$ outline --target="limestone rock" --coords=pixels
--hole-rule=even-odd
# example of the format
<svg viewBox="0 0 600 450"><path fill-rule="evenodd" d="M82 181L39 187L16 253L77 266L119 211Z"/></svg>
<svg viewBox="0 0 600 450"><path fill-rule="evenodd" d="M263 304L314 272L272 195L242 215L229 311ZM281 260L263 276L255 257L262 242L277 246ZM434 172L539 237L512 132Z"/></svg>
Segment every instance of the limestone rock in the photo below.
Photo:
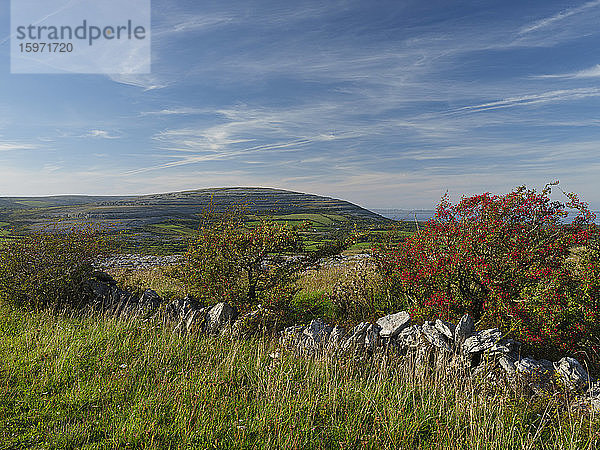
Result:
<svg viewBox="0 0 600 450"><path fill-rule="evenodd" d="M280 332L280 344L284 346L295 347L299 346L302 341L303 337L303 332L306 326L302 325L295 325L286 328Z"/></svg>
<svg viewBox="0 0 600 450"><path fill-rule="evenodd" d="M451 342L454 340L454 335L456 327L455 325L449 322L443 321L439 319L437 319L434 326L441 333Z"/></svg>
<svg viewBox="0 0 600 450"><path fill-rule="evenodd" d="M510 355L514 358L517 358L521 344L513 339L501 339L486 351L486 353L491 354L499 354Z"/></svg>
<svg viewBox="0 0 600 450"><path fill-rule="evenodd" d="M116 317L125 317L130 318L135 317L148 318L157 312L163 299L154 291L150 290L146 291L139 297L130 292L121 289L117 286L117 282L109 275L103 272L94 272L93 278L87 283L92 295L92 302L91 307L102 311Z"/></svg>
<svg viewBox="0 0 600 450"><path fill-rule="evenodd" d="M472 336L474 328L474 322L472 318L466 313L459 321L455 328L454 335L454 339L456 348L460 349L466 339L470 338Z"/></svg>
<svg viewBox="0 0 600 450"><path fill-rule="evenodd" d="M488 329L481 332L466 339L462 345L463 352L470 354L483 352L493 347L500 339L502 335L501 331L495 327L494 329Z"/></svg>
<svg viewBox="0 0 600 450"><path fill-rule="evenodd" d="M327 344L328 348L333 349L339 348L342 344L343 341L346 334L343 328L336 325L331 332Z"/></svg>
<svg viewBox="0 0 600 450"><path fill-rule="evenodd" d="M322 320L318 319L316 320L312 320L308 326L303 330L303 343L305 347L318 347L326 343L329 336L332 330L332 327L326 324Z"/></svg>
<svg viewBox="0 0 600 450"><path fill-rule="evenodd" d="M588 374L581 364L576 359L569 357L564 357L556 363L554 363L554 367L558 376L565 385L570 388L576 390L584 390L590 381L590 378Z"/></svg>
<svg viewBox="0 0 600 450"><path fill-rule="evenodd" d="M397 336L402 330L409 326L410 322L410 316L406 311L402 311L397 313L385 316L377 320L376 324L381 328L380 335L383 338L393 338Z"/></svg>
<svg viewBox="0 0 600 450"><path fill-rule="evenodd" d="M235 309L227 303L221 302L212 307L208 312L206 319L206 324L205 329L207 333L215 335L220 333L226 325L231 324L237 315Z"/></svg>
<svg viewBox="0 0 600 450"><path fill-rule="evenodd" d="M342 347L345 350L361 350L365 348L365 341L367 337L367 333L372 325L367 322L363 322L354 327L354 328L349 336L344 343Z"/></svg>
<svg viewBox="0 0 600 450"><path fill-rule="evenodd" d="M498 362L500 366L504 371L507 375L512 376L516 373L516 362L511 356L507 355L502 355L498 360Z"/></svg>
<svg viewBox="0 0 600 450"><path fill-rule="evenodd" d="M452 350L450 346L447 341L447 339L444 334L437 329L431 322L425 322L421 328L423 334L427 340L433 345L446 351L451 352Z"/></svg>
<svg viewBox="0 0 600 450"><path fill-rule="evenodd" d="M589 389L587 393L590 408L592 412L600 413L600 382L595 382L597 383L592 384Z"/></svg>
<svg viewBox="0 0 600 450"><path fill-rule="evenodd" d="M516 372L520 374L531 375L546 375L550 373L554 370L553 365L550 361L544 360L536 360L530 357L526 357L519 360L516 364Z"/></svg>
<svg viewBox="0 0 600 450"><path fill-rule="evenodd" d="M176 321L178 322L188 315L191 309L199 307L195 301L191 297L187 296L183 299L176 299L170 302L165 308L165 314L167 319L171 321Z"/></svg>
<svg viewBox="0 0 600 450"><path fill-rule="evenodd" d="M366 332L364 345L366 350L370 351L374 351L377 345L381 328L378 324L371 324L368 328Z"/></svg>
<svg viewBox="0 0 600 450"><path fill-rule="evenodd" d="M150 316L153 312L157 311L160 306L162 299L154 290L148 289L142 295L138 303L137 308L137 315L146 317Z"/></svg>
<svg viewBox="0 0 600 450"><path fill-rule="evenodd" d="M207 313L210 308L204 307L205 308L192 307L185 316L182 320L178 326L178 330L190 333L195 332L201 332L205 329L206 323Z"/></svg>
<svg viewBox="0 0 600 450"><path fill-rule="evenodd" d="M413 347L417 347L421 341L421 328L417 325L413 325L406 328L396 337L395 342L398 346L404 349Z"/></svg>

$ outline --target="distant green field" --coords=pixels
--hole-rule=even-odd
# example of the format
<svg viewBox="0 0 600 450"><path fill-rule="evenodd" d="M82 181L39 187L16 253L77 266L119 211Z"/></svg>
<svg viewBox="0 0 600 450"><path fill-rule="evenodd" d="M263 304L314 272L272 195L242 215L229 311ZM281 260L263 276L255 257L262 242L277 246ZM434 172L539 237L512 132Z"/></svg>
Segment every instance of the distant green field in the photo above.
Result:
<svg viewBox="0 0 600 450"><path fill-rule="evenodd" d="M1 240L3 236L7 236L11 233L10 232L8 228L12 225L10 223L6 222L0 222L0 240Z"/></svg>
<svg viewBox="0 0 600 450"><path fill-rule="evenodd" d="M324 227L330 227L337 224L348 224L348 219L343 216L334 214L305 213L307 214L297 214L275 215L266 216L270 220L273 220L277 222L286 222L292 224L299 224L305 222L310 222L312 226L317 228ZM250 220L248 224L252 226L258 223L259 218L265 218L265 216L247 215Z"/></svg>
<svg viewBox="0 0 600 450"><path fill-rule="evenodd" d="M149 226L160 233L161 231L179 234L187 236L192 235L197 231L191 228L184 225L168 223L164 223L160 224L156 224Z"/></svg>
<svg viewBox="0 0 600 450"><path fill-rule="evenodd" d="M297 221L310 221L319 224L327 226L334 224L336 222L346 222L349 220L341 215L327 214L320 214L317 213L313 214L298 214L276 215L272 216L272 220Z"/></svg>
<svg viewBox="0 0 600 450"><path fill-rule="evenodd" d="M47 201L33 200L25 200L21 201L14 202L25 206L37 207L40 207L51 206L52 202Z"/></svg>
<svg viewBox="0 0 600 450"><path fill-rule="evenodd" d="M373 243L369 242L361 242L353 245L346 250L346 252L357 253L367 250L371 249L373 247Z"/></svg>

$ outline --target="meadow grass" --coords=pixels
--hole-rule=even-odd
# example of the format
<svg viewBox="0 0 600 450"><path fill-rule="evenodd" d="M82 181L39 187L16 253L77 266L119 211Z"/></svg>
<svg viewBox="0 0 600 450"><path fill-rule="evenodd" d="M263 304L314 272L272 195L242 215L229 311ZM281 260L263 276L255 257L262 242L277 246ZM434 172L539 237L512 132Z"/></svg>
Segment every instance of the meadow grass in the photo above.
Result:
<svg viewBox="0 0 600 450"><path fill-rule="evenodd" d="M151 289L155 291L162 297L166 299L173 297L184 298L188 292L184 281L178 271L181 270L179 266L163 266L144 269L116 268L109 271L110 275L114 277L122 288L132 292L141 293L147 289Z"/></svg>
<svg viewBox="0 0 600 450"><path fill-rule="evenodd" d="M264 336L243 341L173 334L171 328L160 323L116 320L99 316L78 318L20 311L1 306L0 317L0 448L410 448L441 448L490 449L553 448L577 449L596 448L600 435L598 418L566 409L563 397L529 398L502 388L484 391L468 379L450 371L415 370L412 363L391 356L364 360L331 356L308 357L277 349L274 339Z"/></svg>

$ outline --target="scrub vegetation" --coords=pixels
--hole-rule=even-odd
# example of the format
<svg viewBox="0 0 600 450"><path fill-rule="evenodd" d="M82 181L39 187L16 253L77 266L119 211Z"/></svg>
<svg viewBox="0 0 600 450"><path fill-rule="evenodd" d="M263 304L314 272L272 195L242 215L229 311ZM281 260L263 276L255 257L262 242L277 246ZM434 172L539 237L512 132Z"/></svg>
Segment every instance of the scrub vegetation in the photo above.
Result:
<svg viewBox="0 0 600 450"><path fill-rule="evenodd" d="M412 232L407 224L385 231L359 226L325 241L308 244L304 232L320 222L329 227L341 218L303 215L267 217L219 211L205 213L199 226L189 234L186 251L179 265L138 270L116 269L111 272L123 289L140 292L151 287L166 301L189 296L205 306L228 300L241 314L261 305L277 314L276 325L244 339L175 332L175 325L159 318L118 319L91 307L88 281L96 272L96 261L116 250L113 239L94 226L49 230L12 238L1 243L0 270L0 448L540 448L595 449L600 441L600 416L575 408L569 390L559 389L526 396L527 385L481 384L458 369L429 370L406 356L385 352L373 358L341 357L334 353L299 354L279 347L278 332L282 327L318 318L347 327L402 310L409 310L414 319L455 319L470 312L479 327L498 326L504 335L522 341L524 349L537 357L576 356L596 377L599 373L600 237L588 207L572 193L564 205L550 200L550 186L540 192L519 188L505 195L486 194L465 198L455 205L442 198L436 218ZM368 243L369 257L339 259L330 257ZM562 219L569 208L579 213L570 224Z"/></svg>

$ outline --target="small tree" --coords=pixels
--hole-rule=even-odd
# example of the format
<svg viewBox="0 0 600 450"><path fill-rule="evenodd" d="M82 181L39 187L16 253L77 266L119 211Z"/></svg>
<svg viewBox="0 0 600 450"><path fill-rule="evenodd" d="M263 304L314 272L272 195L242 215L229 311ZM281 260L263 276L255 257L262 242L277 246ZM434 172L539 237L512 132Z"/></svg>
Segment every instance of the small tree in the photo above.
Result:
<svg viewBox="0 0 600 450"><path fill-rule="evenodd" d="M498 326L532 346L584 352L582 345L586 334L599 332L598 322L594 319L600 311L595 291L590 288L588 297L581 295L581 279L569 264L573 248L587 244L590 236L592 216L586 206L570 193L568 204L550 201L550 188L549 184L541 193L521 187L505 195L484 194L465 198L453 206L445 195L438 207L436 216L410 238L396 246L382 248L376 255L379 268L397 294L411 306L414 315L423 319L439 318L455 319L467 311L484 326ZM574 208L579 214L572 223L565 223L566 208Z"/></svg>
<svg viewBox="0 0 600 450"><path fill-rule="evenodd" d="M302 238L298 229L287 225L271 221L259 220L258 224L251 226L244 225L243 216L237 213L216 214L214 212L205 217L196 239L190 244L186 256L186 277L191 290L206 301L220 299L236 303L243 302L256 303L262 294L284 284L289 283L294 276L303 266L302 259L291 255L303 251Z"/></svg>
<svg viewBox="0 0 600 450"><path fill-rule="evenodd" d="M59 309L67 307L76 308L86 305L91 298L91 290L89 284L94 269L93 264L98 258L106 254L108 242L102 230L98 227L91 224L83 224L63 230L49 229L42 230L6 241L0 249L0 300L14 305L37 309L50 308Z"/></svg>

